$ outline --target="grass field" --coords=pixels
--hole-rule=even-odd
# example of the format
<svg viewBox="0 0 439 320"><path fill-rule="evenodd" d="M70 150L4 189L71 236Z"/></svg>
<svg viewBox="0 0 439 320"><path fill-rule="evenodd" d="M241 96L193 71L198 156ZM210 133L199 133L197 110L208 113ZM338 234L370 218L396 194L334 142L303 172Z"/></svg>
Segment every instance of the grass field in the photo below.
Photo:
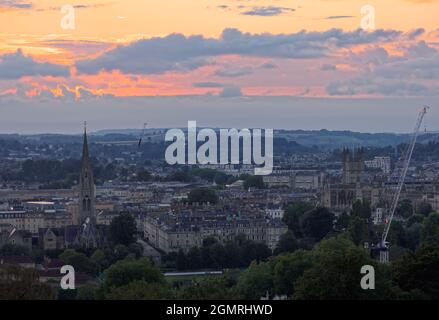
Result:
<svg viewBox="0 0 439 320"><path fill-rule="evenodd" d="M235 279L239 278L239 274L245 269L230 269L224 271L223 274L190 274L174 275L170 275L165 277L168 282L172 285L179 283L180 284L185 283L189 283L194 281L198 281L211 277L218 277L223 275L226 274L230 276Z"/></svg>

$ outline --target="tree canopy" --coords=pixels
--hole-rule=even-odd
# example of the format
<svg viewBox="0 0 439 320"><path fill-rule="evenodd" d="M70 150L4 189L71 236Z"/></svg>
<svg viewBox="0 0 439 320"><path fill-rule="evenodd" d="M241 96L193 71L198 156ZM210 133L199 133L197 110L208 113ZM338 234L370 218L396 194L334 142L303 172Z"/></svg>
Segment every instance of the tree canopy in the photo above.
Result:
<svg viewBox="0 0 439 320"><path fill-rule="evenodd" d="M144 258L137 260L122 260L117 262L104 271L104 286L108 289L120 287L125 286L134 281L144 281L148 283L159 283L163 284L165 280L163 275L159 269L153 265L148 258Z"/></svg>
<svg viewBox="0 0 439 320"><path fill-rule="evenodd" d="M430 298L435 300L439 299L439 244L435 243L423 243L415 252L409 251L400 259L392 264L392 272L393 280L398 284L401 289L409 292L420 291L422 296L425 298Z"/></svg>
<svg viewBox="0 0 439 320"><path fill-rule="evenodd" d="M244 188L246 189L253 188L257 189L261 189L265 188L265 185L262 176L250 175L244 179Z"/></svg>
<svg viewBox="0 0 439 320"><path fill-rule="evenodd" d="M51 300L56 298L55 293L51 286L40 282L37 271L33 269L29 269L11 265L0 265L0 300Z"/></svg>
<svg viewBox="0 0 439 320"><path fill-rule="evenodd" d="M333 230L333 225L335 217L327 208L320 207L306 213L303 217L302 223L301 224L304 235L315 239L319 241L323 238L330 232Z"/></svg>
<svg viewBox="0 0 439 320"><path fill-rule="evenodd" d="M303 275L296 281L294 299L315 299L319 300L324 299L380 299L391 298L392 294L390 282L385 280L384 274L382 270L383 266L378 266L377 262L369 257L364 250L354 245L351 241L340 238L332 238L324 240L312 251L314 262L310 268L304 271ZM360 285L361 279L363 275L359 272L364 265L372 265L375 269L376 286L375 290L363 290Z"/></svg>
<svg viewBox="0 0 439 320"><path fill-rule="evenodd" d="M137 231L136 222L133 216L129 214L124 213L112 219L109 230L109 235L110 241L114 244L121 244L127 246L135 242L137 237L135 236Z"/></svg>
<svg viewBox="0 0 439 320"><path fill-rule="evenodd" d="M293 204L286 209L283 219L283 222L287 224L288 228L293 232L296 237L302 237L302 232L300 222L301 218L306 212L311 211L314 207L310 202L304 202L300 201Z"/></svg>
<svg viewBox="0 0 439 320"><path fill-rule="evenodd" d="M200 187L191 190L188 195L188 202L192 204L193 203L208 203L215 204L218 202L218 198L214 190L206 187Z"/></svg>

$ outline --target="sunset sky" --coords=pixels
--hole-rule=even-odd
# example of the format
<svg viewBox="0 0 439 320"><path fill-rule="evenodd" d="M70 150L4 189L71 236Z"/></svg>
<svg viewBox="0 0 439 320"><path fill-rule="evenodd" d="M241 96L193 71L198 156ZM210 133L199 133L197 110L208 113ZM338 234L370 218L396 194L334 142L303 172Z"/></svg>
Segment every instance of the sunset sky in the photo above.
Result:
<svg viewBox="0 0 439 320"><path fill-rule="evenodd" d="M436 104L439 96L439 0L385 0L375 1L353 0L146 0L102 1L0 0L0 132L74 132L82 118L94 119L96 128L136 126L144 118L156 126L178 126L199 118L204 125L263 126L304 129L348 129L366 131L409 131L420 103ZM375 30L360 29L363 16L360 10L365 4L375 7ZM75 29L61 29L61 7L67 4L74 6ZM379 121L372 124L363 123L372 112ZM431 119L439 119L433 109ZM392 121L394 115L399 122Z"/></svg>

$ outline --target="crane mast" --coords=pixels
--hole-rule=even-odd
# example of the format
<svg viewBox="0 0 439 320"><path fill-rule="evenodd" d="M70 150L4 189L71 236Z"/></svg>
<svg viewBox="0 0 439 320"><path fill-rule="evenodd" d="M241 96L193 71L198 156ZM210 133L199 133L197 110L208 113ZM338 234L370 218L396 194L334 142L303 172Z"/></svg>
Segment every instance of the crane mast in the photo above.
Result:
<svg viewBox="0 0 439 320"><path fill-rule="evenodd" d="M420 112L419 112L415 127L411 137L405 153L402 160L402 170L399 176L398 182L392 201L389 213L389 217L388 222L385 227L379 247L384 250L380 254L380 262L388 262L388 258L387 243L386 241L396 209L397 208L401 192L403 186L413 152L416 142L424 117L430 107L424 106Z"/></svg>

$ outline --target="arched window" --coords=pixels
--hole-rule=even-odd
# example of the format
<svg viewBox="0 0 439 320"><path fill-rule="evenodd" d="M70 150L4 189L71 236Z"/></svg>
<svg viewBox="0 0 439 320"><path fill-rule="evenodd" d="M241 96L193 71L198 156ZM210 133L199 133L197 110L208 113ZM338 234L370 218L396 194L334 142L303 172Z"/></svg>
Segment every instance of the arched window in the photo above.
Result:
<svg viewBox="0 0 439 320"><path fill-rule="evenodd" d="M83 211L86 211L86 202L87 204L85 197L83 200L82 207Z"/></svg>
<svg viewBox="0 0 439 320"><path fill-rule="evenodd" d="M90 211L91 209L91 200L89 199L87 199L87 211Z"/></svg>

